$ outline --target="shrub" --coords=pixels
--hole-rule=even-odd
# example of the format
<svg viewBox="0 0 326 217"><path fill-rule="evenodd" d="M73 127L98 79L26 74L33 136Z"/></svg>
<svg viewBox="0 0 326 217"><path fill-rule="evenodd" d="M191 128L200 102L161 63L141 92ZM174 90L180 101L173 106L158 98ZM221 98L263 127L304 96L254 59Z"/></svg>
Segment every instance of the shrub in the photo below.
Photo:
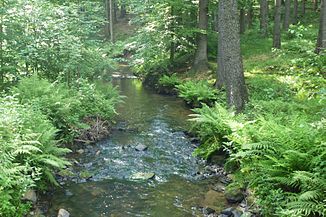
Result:
<svg viewBox="0 0 326 217"><path fill-rule="evenodd" d="M179 96L185 100L188 104L194 107L198 107L203 103L207 104L211 104L218 99L217 95L218 93L217 89L214 88L207 83L209 82L203 81L187 81L187 82L180 84L176 86L179 92Z"/></svg>
<svg viewBox="0 0 326 217"><path fill-rule="evenodd" d="M161 86L172 89L176 87L175 86L180 84L181 81L180 80L177 76L176 74L172 74L171 76L165 75L162 76L159 80L158 84Z"/></svg>
<svg viewBox="0 0 326 217"><path fill-rule="evenodd" d="M65 84L57 83L58 82L50 83L47 79L42 79L36 76L33 76L28 78L24 78L13 90L13 94L18 94L21 103L31 103L35 108L40 110L53 123L56 128L60 129L60 136L67 141L71 141L74 137L78 136L79 129L89 127L82 121L85 117L94 116L106 119L112 118L115 113L114 107L119 99L118 94L115 88L108 84L105 91L101 91L94 85L89 84L86 80L79 80L72 88L68 88Z"/></svg>
<svg viewBox="0 0 326 217"><path fill-rule="evenodd" d="M46 178L54 183L53 170L65 167L69 163L61 157L70 150L58 146L55 139L56 129L47 119L48 118L33 108L28 104L23 105L19 103L17 98L13 97L0 98L0 190L0 216L22 216L28 209L28 205L22 203L21 198L24 192Z"/></svg>
<svg viewBox="0 0 326 217"><path fill-rule="evenodd" d="M326 210L324 203L326 196L326 168L324 163L326 159L325 126L325 119L321 118L325 115L324 104L323 100L310 100L309 107L302 102L297 103L293 102L289 103L282 101L254 101L245 114L237 115L230 113L224 108L217 104L212 109L207 106L195 110L194 127L203 142L203 146L199 147L195 153L208 157L213 152L223 147L230 155L227 165L237 165L240 175L255 193L264 216L326 216Z"/></svg>

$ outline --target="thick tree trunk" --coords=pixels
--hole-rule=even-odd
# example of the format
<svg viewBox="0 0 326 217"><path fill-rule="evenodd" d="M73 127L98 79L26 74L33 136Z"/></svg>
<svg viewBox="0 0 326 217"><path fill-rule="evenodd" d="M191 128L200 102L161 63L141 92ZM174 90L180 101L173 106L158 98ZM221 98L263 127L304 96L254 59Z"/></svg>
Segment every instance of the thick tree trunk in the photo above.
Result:
<svg viewBox="0 0 326 217"><path fill-rule="evenodd" d="M302 16L304 16L306 12L306 0L302 0L301 8L301 12Z"/></svg>
<svg viewBox="0 0 326 217"><path fill-rule="evenodd" d="M207 40L208 20L208 0L200 0L199 3L199 26L198 24L199 29L204 32L199 33L198 40L197 48L193 65L192 69L195 71L207 71L208 69L207 45Z"/></svg>
<svg viewBox="0 0 326 217"><path fill-rule="evenodd" d="M291 23L296 24L298 23L298 0L294 0L293 5L294 5L293 8L293 22Z"/></svg>
<svg viewBox="0 0 326 217"><path fill-rule="evenodd" d="M240 21L240 34L244 34L246 29L245 18L246 18L245 13L245 11L242 7L240 10L240 19L239 17Z"/></svg>
<svg viewBox="0 0 326 217"><path fill-rule="evenodd" d="M240 44L239 23L239 19L237 4L237 0L219 0L219 45L221 45L219 55L218 53L220 61L223 61L223 66L222 71L226 86L227 92L228 105L235 108L237 112L241 112L244 108L247 100L247 91L245 83L244 76L241 53Z"/></svg>
<svg viewBox="0 0 326 217"><path fill-rule="evenodd" d="M109 11L110 17L110 38L111 42L114 42L114 34L113 30L114 20L114 9L113 0L109 0L109 7L110 13Z"/></svg>
<svg viewBox="0 0 326 217"><path fill-rule="evenodd" d="M284 20L283 27L285 31L288 31L290 23L291 11L291 0L285 0L285 11Z"/></svg>
<svg viewBox="0 0 326 217"><path fill-rule="evenodd" d="M316 49L316 53L320 53L326 50L326 0L321 0L320 18L320 22L318 38L317 43Z"/></svg>
<svg viewBox="0 0 326 217"><path fill-rule="evenodd" d="M268 0L260 0L260 30L263 36L266 37L267 37L268 33L268 11L269 9Z"/></svg>
<svg viewBox="0 0 326 217"><path fill-rule="evenodd" d="M281 0L275 0L275 8L274 26L273 43L273 47L276 48L280 49L281 47Z"/></svg>

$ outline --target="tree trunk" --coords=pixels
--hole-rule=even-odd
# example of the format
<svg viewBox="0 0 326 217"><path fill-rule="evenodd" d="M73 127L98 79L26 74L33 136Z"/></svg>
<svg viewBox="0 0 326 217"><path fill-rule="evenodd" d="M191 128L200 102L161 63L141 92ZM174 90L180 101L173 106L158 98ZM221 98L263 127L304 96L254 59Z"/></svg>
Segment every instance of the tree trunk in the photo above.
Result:
<svg viewBox="0 0 326 217"><path fill-rule="evenodd" d="M318 10L318 2L319 4L318 0L314 0L313 3L313 10L316 11Z"/></svg>
<svg viewBox="0 0 326 217"><path fill-rule="evenodd" d="M108 41L110 37L110 21L109 0L105 0L105 16L106 14L105 22L106 20L105 25L105 37Z"/></svg>
<svg viewBox="0 0 326 217"><path fill-rule="evenodd" d="M214 15L213 24L213 31L218 32L218 14L216 10L213 14Z"/></svg>
<svg viewBox="0 0 326 217"><path fill-rule="evenodd" d="M268 33L268 8L269 10L268 0L260 0L260 28L261 32L264 37L267 37Z"/></svg>
<svg viewBox="0 0 326 217"><path fill-rule="evenodd" d="M320 53L326 50L326 0L321 0L320 17L320 22L318 38L317 43L316 49L316 53Z"/></svg>
<svg viewBox="0 0 326 217"><path fill-rule="evenodd" d="M274 27L273 43L273 47L276 48L280 49L281 47L281 0L275 0L275 7Z"/></svg>
<svg viewBox="0 0 326 217"><path fill-rule="evenodd" d="M114 7L113 8L114 12L113 10L114 16L114 23L117 23L118 22L117 15L118 7L116 1L117 0L113 0L113 5Z"/></svg>
<svg viewBox="0 0 326 217"><path fill-rule="evenodd" d="M3 17L1 13L0 15L0 90L1 90L4 82L4 78L3 61Z"/></svg>
<svg viewBox="0 0 326 217"><path fill-rule="evenodd" d="M301 9L302 16L304 16L306 12L306 0L302 0Z"/></svg>
<svg viewBox="0 0 326 217"><path fill-rule="evenodd" d="M240 34L244 34L246 29L245 20L245 11L242 7L240 10Z"/></svg>
<svg viewBox="0 0 326 217"><path fill-rule="evenodd" d="M291 0L285 0L285 13L283 27L285 31L288 31L290 23L291 9Z"/></svg>
<svg viewBox="0 0 326 217"><path fill-rule="evenodd" d="M113 28L114 22L113 24L114 20L114 9L113 0L109 0L109 7L110 13L109 11L110 17L110 38L111 42L114 42L114 35Z"/></svg>
<svg viewBox="0 0 326 217"><path fill-rule="evenodd" d="M173 34L171 34L170 51L170 64L172 67L174 63L175 51L174 32L175 31L174 26L175 22L173 19L170 25L170 32ZM172 4L171 9L171 17L174 17L174 8Z"/></svg>
<svg viewBox="0 0 326 217"><path fill-rule="evenodd" d="M298 22L298 0L294 0L294 1L293 5L294 3L293 16L293 24L297 24Z"/></svg>
<svg viewBox="0 0 326 217"><path fill-rule="evenodd" d="M203 32L199 33L198 40L197 48L195 56L195 58L192 69L195 71L207 71L208 69L207 45L207 40L208 20L208 0L200 0L199 3L199 23L198 27Z"/></svg>
<svg viewBox="0 0 326 217"><path fill-rule="evenodd" d="M219 45L221 45L219 55L218 53L220 61L223 61L223 65L222 72L224 75L227 93L227 99L229 107L235 107L236 111L240 112L244 109L247 98L247 91L245 83L244 76L241 53L240 45L239 22L239 17L238 13L237 0L219 0Z"/></svg>
<svg viewBox="0 0 326 217"><path fill-rule="evenodd" d="M254 14L253 5L250 5L250 9L249 7L247 16L248 24L248 29L251 29L253 26Z"/></svg>
<svg viewBox="0 0 326 217"><path fill-rule="evenodd" d="M127 13L126 9L126 5L123 1L121 4L120 11L120 18L125 18L125 17Z"/></svg>

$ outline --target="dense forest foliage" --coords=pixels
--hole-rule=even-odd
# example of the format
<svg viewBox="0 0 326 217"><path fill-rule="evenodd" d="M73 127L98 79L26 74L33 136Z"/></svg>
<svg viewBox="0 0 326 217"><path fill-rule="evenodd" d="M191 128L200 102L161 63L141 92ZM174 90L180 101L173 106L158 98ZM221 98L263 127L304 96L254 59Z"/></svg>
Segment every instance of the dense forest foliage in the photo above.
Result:
<svg viewBox="0 0 326 217"><path fill-rule="evenodd" d="M191 126L189 130L200 139L201 145L194 151L195 155L208 159L216 153L222 151L229 157L224 167L233 176L233 183L226 188L238 186L245 192L251 207L258 207L262 216L326 216L326 137L325 133L326 101L326 0L307 0L201 0L197 1L183 0L118 0L90 1L0 0L0 130L0 216L24 216L32 206L21 198L28 189L45 189L50 183L56 184L56 173L71 164L66 158L71 144L85 138L84 134L99 120L111 122L116 113L115 108L122 98L110 82L112 73L120 62L127 62L142 82L163 94L174 94L183 99L193 111L189 121ZM101 137L89 139L93 142Z"/></svg>

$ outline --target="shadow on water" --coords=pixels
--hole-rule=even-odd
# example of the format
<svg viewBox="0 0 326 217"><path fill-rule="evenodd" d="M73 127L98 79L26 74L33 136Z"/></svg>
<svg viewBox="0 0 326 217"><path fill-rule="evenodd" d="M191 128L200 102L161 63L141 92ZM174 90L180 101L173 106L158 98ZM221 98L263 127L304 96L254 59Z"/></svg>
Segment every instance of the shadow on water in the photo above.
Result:
<svg viewBox="0 0 326 217"><path fill-rule="evenodd" d="M190 112L184 105L182 101L174 97L159 95L143 87L141 81L134 79L116 78L112 81L120 90L122 95L127 96L118 109L119 115L115 129L109 138L85 149L85 152L76 159L81 163L83 170L87 170L93 176L87 182L77 179L64 185L62 189L56 190L49 200L50 205L49 216L55 216L59 208L64 208L70 212L72 217L121 216L165 216L172 217L200 216L197 207L203 205L210 187L210 180L196 181L193 175L204 165L202 161L192 156L193 146L190 140L181 130L187 127L187 116ZM130 176L139 172L148 172L155 173L155 178L147 181L130 181ZM134 146L143 145L148 147L146 151L136 151ZM225 202L223 196L218 194L221 203L216 206L225 207Z"/></svg>

